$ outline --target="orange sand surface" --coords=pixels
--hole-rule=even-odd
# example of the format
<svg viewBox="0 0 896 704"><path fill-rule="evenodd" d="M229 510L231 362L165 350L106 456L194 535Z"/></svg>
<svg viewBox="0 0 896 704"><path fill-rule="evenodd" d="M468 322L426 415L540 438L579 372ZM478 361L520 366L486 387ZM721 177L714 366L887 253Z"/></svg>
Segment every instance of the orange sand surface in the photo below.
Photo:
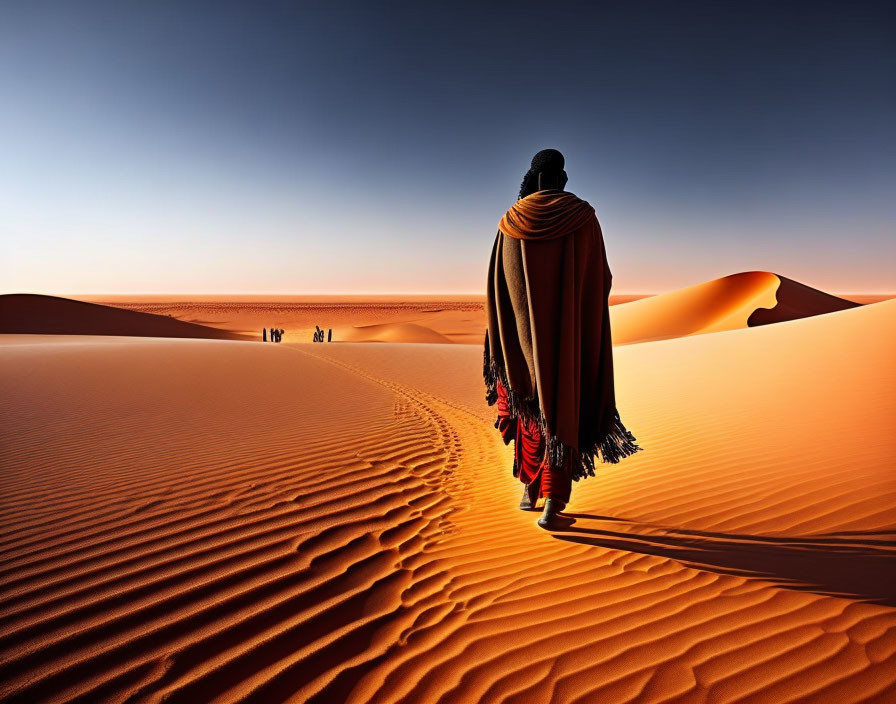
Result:
<svg viewBox="0 0 896 704"><path fill-rule="evenodd" d="M615 356L618 409L644 451L574 486L566 528L550 534L534 526L537 514L516 509L521 489L510 473L512 449L502 444L483 396L480 347L454 344L253 344L231 341L9 335L0 337L0 379L4 402L0 463L0 700L11 702L629 702L892 702L896 693L896 437L896 300L815 317L619 347Z"/></svg>

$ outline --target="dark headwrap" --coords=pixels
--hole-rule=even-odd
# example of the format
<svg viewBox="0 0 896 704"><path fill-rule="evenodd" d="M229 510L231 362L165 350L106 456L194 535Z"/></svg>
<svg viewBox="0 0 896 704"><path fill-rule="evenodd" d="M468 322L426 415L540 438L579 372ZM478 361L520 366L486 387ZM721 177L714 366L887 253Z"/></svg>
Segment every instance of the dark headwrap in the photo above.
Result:
<svg viewBox="0 0 896 704"><path fill-rule="evenodd" d="M520 190L519 199L538 191L538 174L542 173L548 176L559 178L561 190L565 185L567 180L567 176L564 170L565 160L561 152L554 149L546 149L539 152L533 157L530 168L524 176Z"/></svg>

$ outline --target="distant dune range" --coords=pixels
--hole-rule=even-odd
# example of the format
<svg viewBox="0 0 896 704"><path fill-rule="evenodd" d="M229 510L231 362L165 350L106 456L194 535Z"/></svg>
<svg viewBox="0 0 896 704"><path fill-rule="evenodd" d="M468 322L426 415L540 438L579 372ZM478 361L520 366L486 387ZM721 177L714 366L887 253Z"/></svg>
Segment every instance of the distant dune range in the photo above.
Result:
<svg viewBox="0 0 896 704"><path fill-rule="evenodd" d="M52 296L25 294L0 295L0 333L35 334L103 335L144 337L199 338L229 340L247 340L252 338L233 332L183 321L164 315L157 315Z"/></svg>
<svg viewBox="0 0 896 704"><path fill-rule="evenodd" d="M285 296L273 297L245 296L221 301L204 295L190 301L177 296L103 297L91 301L106 304L106 308L78 308L62 299L40 296L0 296L0 332L139 335L218 338L214 330L224 331L224 339L261 339L261 329L273 327L285 329L284 342L310 342L317 326L331 333L334 342L385 342L482 344L485 327L484 297L472 295L438 296L413 295L402 298L394 296ZM769 272L754 271L735 274L663 294L648 296L610 295L614 343L618 345L748 327L823 314L860 305ZM163 320L113 315L108 307L158 315ZM197 326L188 328L172 325L172 318ZM868 302L887 297L865 296Z"/></svg>
<svg viewBox="0 0 896 704"><path fill-rule="evenodd" d="M480 348L455 344L245 344L231 341L35 335L0 336L0 385L5 413L0 432L0 700L6 703L361 703L732 704L892 704L896 683L896 439L896 300L786 322L621 346L615 350L617 404L644 451L574 486L566 529L550 534L534 526L536 515L516 509L521 487L511 475L512 448L502 445L484 398Z"/></svg>
<svg viewBox="0 0 896 704"><path fill-rule="evenodd" d="M154 297L136 300L132 297L103 299L96 302L159 314L170 314L177 318L249 335L261 340L261 329L273 327L285 330L283 342L311 342L317 325L326 330L333 329L333 341L408 342L451 342L465 344L481 344L484 330L483 297L462 295L452 296L354 296L304 296L272 297L266 300L255 297L241 297L224 300L211 300L205 297L195 300L185 300L181 297Z"/></svg>

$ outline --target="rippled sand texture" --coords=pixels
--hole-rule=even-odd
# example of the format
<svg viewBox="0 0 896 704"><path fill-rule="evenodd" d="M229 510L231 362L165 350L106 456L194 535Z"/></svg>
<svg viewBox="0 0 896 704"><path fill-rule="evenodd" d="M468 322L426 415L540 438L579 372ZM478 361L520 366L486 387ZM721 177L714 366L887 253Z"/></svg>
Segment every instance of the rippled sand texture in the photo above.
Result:
<svg viewBox="0 0 896 704"><path fill-rule="evenodd" d="M477 346L420 344L264 345L229 341L7 336L0 348L4 418L0 448L0 699L12 702L703 702L893 702L896 684L896 576L894 572L896 348L896 300L811 318L621 347L615 352L618 408L645 451L575 486L566 529L550 534L535 527L536 514L515 509L521 489L510 475L511 448L502 445L483 397L480 350Z"/></svg>

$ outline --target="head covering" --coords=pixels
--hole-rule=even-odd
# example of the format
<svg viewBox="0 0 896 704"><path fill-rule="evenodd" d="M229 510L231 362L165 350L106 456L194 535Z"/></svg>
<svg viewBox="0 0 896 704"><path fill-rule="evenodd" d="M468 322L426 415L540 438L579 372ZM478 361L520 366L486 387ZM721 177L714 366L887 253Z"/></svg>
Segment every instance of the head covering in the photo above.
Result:
<svg viewBox="0 0 896 704"><path fill-rule="evenodd" d="M536 422L545 440L545 458L553 469L565 469L574 480L594 475L595 456L613 464L641 449L621 421L615 404L612 347L608 302L612 279L601 231L593 206L571 193L558 190L543 190L520 199L502 216L490 259L486 303L488 326L484 347L483 372L489 406L497 402L497 380L506 387L512 416Z"/></svg>
<svg viewBox="0 0 896 704"><path fill-rule="evenodd" d="M545 149L536 153L531 162L530 168L524 176L520 189L519 199L537 191L538 182L537 178L539 173L559 176L564 186L566 182L565 160L561 152L555 149Z"/></svg>

